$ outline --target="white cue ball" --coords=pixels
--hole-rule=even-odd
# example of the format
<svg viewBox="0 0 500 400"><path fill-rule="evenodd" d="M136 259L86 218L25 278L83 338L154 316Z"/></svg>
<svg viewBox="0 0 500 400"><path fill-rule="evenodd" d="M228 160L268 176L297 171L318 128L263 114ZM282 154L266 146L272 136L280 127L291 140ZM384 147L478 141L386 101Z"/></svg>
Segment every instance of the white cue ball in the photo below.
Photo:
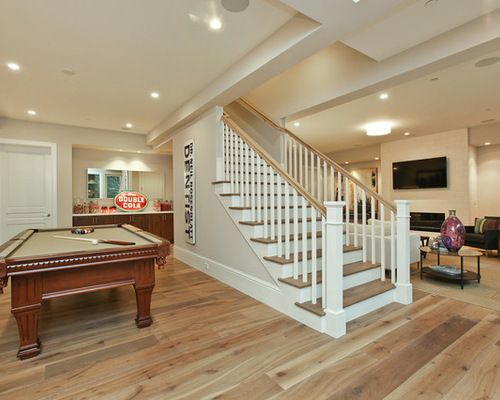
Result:
<svg viewBox="0 0 500 400"><path fill-rule="evenodd" d="M94 245L97 245L99 243L97 239L93 239L91 243Z"/></svg>

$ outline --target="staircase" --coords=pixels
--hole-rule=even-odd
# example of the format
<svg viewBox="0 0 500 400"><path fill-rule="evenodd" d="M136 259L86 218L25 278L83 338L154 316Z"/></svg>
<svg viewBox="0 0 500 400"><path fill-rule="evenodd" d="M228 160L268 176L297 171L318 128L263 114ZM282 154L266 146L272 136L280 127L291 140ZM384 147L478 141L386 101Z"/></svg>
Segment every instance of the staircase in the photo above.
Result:
<svg viewBox="0 0 500 400"><path fill-rule="evenodd" d="M327 157L309 146L287 130L276 125L269 119L245 102L244 106L282 134L282 159L278 161L273 158L226 113L220 117L220 150L219 180L213 183L219 199L243 236L274 279L282 297L284 312L318 331L337 337L345 335L347 322L395 301L407 304L412 301L409 279L409 206L407 202L398 202L397 207L387 202Z"/></svg>

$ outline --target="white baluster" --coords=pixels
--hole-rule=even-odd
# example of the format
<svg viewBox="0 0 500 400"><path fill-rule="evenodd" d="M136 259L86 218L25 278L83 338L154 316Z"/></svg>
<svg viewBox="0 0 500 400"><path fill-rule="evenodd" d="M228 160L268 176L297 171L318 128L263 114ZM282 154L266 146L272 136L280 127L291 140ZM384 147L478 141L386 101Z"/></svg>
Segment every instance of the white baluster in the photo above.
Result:
<svg viewBox="0 0 500 400"><path fill-rule="evenodd" d="M268 198L268 176L267 171L268 173L267 163L264 159L262 168L263 174L262 173L263 183L263 194L262 198L263 202L263 210L264 238L268 238L269 236L268 225L268 207L269 203Z"/></svg>
<svg viewBox="0 0 500 400"><path fill-rule="evenodd" d="M270 182L269 188L270 196L269 195L270 203L270 237L273 241L276 237L275 212L275 178L274 171L272 167L269 167L270 174L269 178Z"/></svg>
<svg viewBox="0 0 500 400"><path fill-rule="evenodd" d="M277 197L276 195L277 203L277 210L276 208L277 220L276 222L277 226L277 244L278 256L281 257L283 256L282 237L282 195L281 197L282 191L282 183L281 176L278 174L276 177L277 184L276 187Z"/></svg>
<svg viewBox="0 0 500 400"><path fill-rule="evenodd" d="M327 162L325 161L323 161L323 201L328 201L328 171Z"/></svg>
<svg viewBox="0 0 500 400"><path fill-rule="evenodd" d="M366 220L366 193L364 189L362 189L362 248L363 262L366 263L367 261L367 248L366 250L367 245Z"/></svg>
<svg viewBox="0 0 500 400"><path fill-rule="evenodd" d="M331 187L330 192L330 201L335 201L335 172L333 166L330 166L330 183Z"/></svg>
<svg viewBox="0 0 500 400"><path fill-rule="evenodd" d="M285 208L284 212L285 232L285 258L288 259L290 258L290 200L289 185L287 181L284 181L284 198Z"/></svg>
<svg viewBox="0 0 500 400"><path fill-rule="evenodd" d="M235 190L234 183L234 155L233 138L234 134L233 134L232 130L229 130L229 150L230 158L229 173L230 187L231 193L235 193L234 188Z"/></svg>
<svg viewBox="0 0 500 400"><path fill-rule="evenodd" d="M320 203L322 203L322 193L321 174L322 171L321 166L321 160L318 154L317 159L317 168L316 172L317 178L317 189L318 187L317 194L317 198Z"/></svg>
<svg viewBox="0 0 500 400"><path fill-rule="evenodd" d="M251 188L251 219L252 221L256 221L256 189L255 180L256 176L255 165L255 153L253 149L251 149L250 164L251 162L251 182L250 180Z"/></svg>
<svg viewBox="0 0 500 400"><path fill-rule="evenodd" d="M317 304L317 245L316 240L317 242L316 213L316 209L313 207L311 207L311 257L312 255L311 262L311 280L312 284L311 288L312 292L312 304ZM307 258L307 254L302 256Z"/></svg>
<svg viewBox="0 0 500 400"><path fill-rule="evenodd" d="M229 146L228 127L225 123L224 126L224 134L225 154L225 179L226 181L230 181L230 172L229 174L230 168L230 155Z"/></svg>
<svg viewBox="0 0 500 400"><path fill-rule="evenodd" d="M354 246L359 246L358 231L358 187L356 183L354 186L354 238Z"/></svg>
<svg viewBox="0 0 500 400"><path fill-rule="evenodd" d="M288 167L288 156L287 152L288 148L288 139L289 141L288 135L283 133L282 137L283 139L283 166L286 172Z"/></svg>
<svg viewBox="0 0 500 400"><path fill-rule="evenodd" d="M250 190L251 176L250 155L250 147L246 144L245 159L246 169L247 173L246 186L246 190L247 196L246 201L244 205L246 207L250 207L251 194Z"/></svg>
<svg viewBox="0 0 500 400"><path fill-rule="evenodd" d="M293 178L297 180L298 180L298 176L297 153L297 144L295 140L293 142Z"/></svg>
<svg viewBox="0 0 500 400"><path fill-rule="evenodd" d="M391 228L391 281L394 285L396 276L395 275L396 256L395 235L395 218L394 211L391 210L390 214Z"/></svg>
<svg viewBox="0 0 500 400"><path fill-rule="evenodd" d="M302 186L304 185L303 176L303 148L302 144L299 143L299 181Z"/></svg>
<svg viewBox="0 0 500 400"><path fill-rule="evenodd" d="M247 175L248 166L246 162L245 154L248 146L242 139L241 142L241 147L239 160L240 162L240 189L242 201L241 206L246 208L248 193L246 189Z"/></svg>
<svg viewBox="0 0 500 400"><path fill-rule="evenodd" d="M294 279L298 279L299 271L299 263L298 259L299 249L299 224L298 201L298 197L296 189L292 187L293 195L293 238L294 242L293 259L293 275ZM305 238L302 239L305 240Z"/></svg>
<svg viewBox="0 0 500 400"><path fill-rule="evenodd" d="M305 180L304 186L307 192L308 190L309 192L309 173L308 169L309 167L308 160L308 156L309 150L306 146L304 149L304 182Z"/></svg>
<svg viewBox="0 0 500 400"><path fill-rule="evenodd" d="M310 193L313 198L315 195L315 156L311 151L310 159L311 157L311 167L310 165L311 171L311 188Z"/></svg>
<svg viewBox="0 0 500 400"><path fill-rule="evenodd" d="M338 179L337 186L338 190L337 197L337 201L342 201L342 176L340 171L338 171L337 174L337 181Z"/></svg>
<svg viewBox="0 0 500 400"><path fill-rule="evenodd" d="M321 227L321 238L322 260L322 269L321 273L322 279L322 308L326 308L326 275L325 277L326 265L327 252L326 243L326 220L324 216L322 216ZM327 193L327 191L324 192Z"/></svg>
<svg viewBox="0 0 500 400"><path fill-rule="evenodd" d="M349 225L350 221L350 197L349 178L345 177L345 209L345 231L346 245L349 246L350 244L350 229Z"/></svg>
<svg viewBox="0 0 500 400"><path fill-rule="evenodd" d="M380 231L381 253L381 280L384 281L385 279L385 264L386 266L385 259L385 218L384 214L385 212L384 205L381 201L380 204Z"/></svg>
<svg viewBox="0 0 500 400"><path fill-rule="evenodd" d="M371 196L371 260L372 264L376 263L376 258L375 239L375 200L373 196Z"/></svg>
<svg viewBox="0 0 500 400"><path fill-rule="evenodd" d="M239 143L240 142L240 138L236 133L235 136L234 140L235 152L235 182L234 193L241 193L239 171L241 163L241 151Z"/></svg>
<svg viewBox="0 0 500 400"><path fill-rule="evenodd" d="M302 262L301 260L302 266L302 278L303 282L307 282L307 257L305 256L307 253L307 205L306 201L303 196L301 200L302 210L301 216L302 224L301 222L302 228Z"/></svg>
<svg viewBox="0 0 500 400"><path fill-rule="evenodd" d="M257 210L257 221L261 222L262 220L262 187L261 183L262 181L261 168L262 160L258 154L256 158L257 164L257 171L256 169L257 176L257 206L256 204Z"/></svg>

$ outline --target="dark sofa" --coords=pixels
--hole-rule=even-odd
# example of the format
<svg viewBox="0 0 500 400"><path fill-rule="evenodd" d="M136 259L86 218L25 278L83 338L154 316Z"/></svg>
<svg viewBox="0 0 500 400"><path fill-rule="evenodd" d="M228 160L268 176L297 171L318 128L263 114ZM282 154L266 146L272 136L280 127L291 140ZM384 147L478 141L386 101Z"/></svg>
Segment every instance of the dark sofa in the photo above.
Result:
<svg viewBox="0 0 500 400"><path fill-rule="evenodd" d="M466 236L465 245L479 248L483 249L487 251L495 250L500 251L499 247L500 229L500 217L486 216L485 218L488 220L496 220L496 229L491 229L485 230L484 234L474 233L475 226L466 226Z"/></svg>

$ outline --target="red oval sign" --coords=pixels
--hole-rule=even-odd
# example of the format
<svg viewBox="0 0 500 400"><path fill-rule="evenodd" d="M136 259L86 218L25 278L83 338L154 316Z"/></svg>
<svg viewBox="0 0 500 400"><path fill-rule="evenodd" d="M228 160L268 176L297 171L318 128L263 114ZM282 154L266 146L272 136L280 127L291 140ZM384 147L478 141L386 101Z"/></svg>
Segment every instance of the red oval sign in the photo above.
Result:
<svg viewBox="0 0 500 400"><path fill-rule="evenodd" d="M115 196L114 202L117 208L123 211L129 212L130 211L142 211L146 208L148 201L146 197L140 193L136 192L121 192Z"/></svg>

